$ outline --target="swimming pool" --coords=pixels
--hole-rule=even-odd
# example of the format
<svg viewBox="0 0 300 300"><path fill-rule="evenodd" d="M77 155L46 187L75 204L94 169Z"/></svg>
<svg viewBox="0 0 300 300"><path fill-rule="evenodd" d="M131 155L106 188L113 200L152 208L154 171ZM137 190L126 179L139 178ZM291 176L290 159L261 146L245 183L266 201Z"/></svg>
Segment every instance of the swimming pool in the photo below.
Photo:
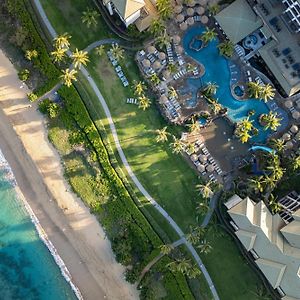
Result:
<svg viewBox="0 0 300 300"><path fill-rule="evenodd" d="M227 115L232 122L237 122L247 117L250 110L255 111L255 114L249 118L254 121L253 124L259 130L259 134L251 138L251 142L264 143L271 132L270 130L264 130L258 121L259 116L269 112L268 105L262 101L255 99L244 100L242 101L236 99L232 96L230 88L230 72L228 62L229 61L219 54L217 47L219 41L212 41L205 47L199 51L194 51L188 46L194 37L202 33L205 29L199 26L196 26L189 29L186 33L183 39L183 46L187 54L201 63L205 66L205 73L202 79L202 83L215 82L219 87L216 96L221 104L228 109ZM283 117L282 124L279 130L283 128L287 125L287 115L283 110L279 110ZM193 80L188 80L188 84L200 88L199 81Z"/></svg>
<svg viewBox="0 0 300 300"><path fill-rule="evenodd" d="M234 88L234 92L237 97L241 97L244 96L244 90L239 86L235 86Z"/></svg>

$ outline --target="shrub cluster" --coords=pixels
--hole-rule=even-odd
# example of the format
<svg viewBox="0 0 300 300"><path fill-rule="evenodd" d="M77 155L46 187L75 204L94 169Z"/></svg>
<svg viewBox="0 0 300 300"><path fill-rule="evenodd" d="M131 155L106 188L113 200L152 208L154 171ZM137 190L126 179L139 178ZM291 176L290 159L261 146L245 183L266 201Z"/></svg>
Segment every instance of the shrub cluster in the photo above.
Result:
<svg viewBox="0 0 300 300"><path fill-rule="evenodd" d="M60 110L60 106L56 103L55 103L49 99L45 99L39 103L39 109L43 114L47 114L50 119L57 117L58 114Z"/></svg>

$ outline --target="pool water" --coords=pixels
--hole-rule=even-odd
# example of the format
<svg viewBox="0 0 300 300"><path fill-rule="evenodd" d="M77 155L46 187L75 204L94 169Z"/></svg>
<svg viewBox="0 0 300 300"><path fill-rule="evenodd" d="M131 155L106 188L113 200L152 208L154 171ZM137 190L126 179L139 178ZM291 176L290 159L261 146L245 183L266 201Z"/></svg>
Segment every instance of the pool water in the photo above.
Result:
<svg viewBox="0 0 300 300"><path fill-rule="evenodd" d="M195 37L194 37L190 43L190 48L197 51L201 50L203 42L203 41Z"/></svg>
<svg viewBox="0 0 300 300"><path fill-rule="evenodd" d="M240 86L236 86L234 89L234 92L236 96L241 97L244 95L244 91L243 90Z"/></svg>
<svg viewBox="0 0 300 300"><path fill-rule="evenodd" d="M199 117L198 121L201 126L203 126L207 123L207 119L204 117Z"/></svg>
<svg viewBox="0 0 300 300"><path fill-rule="evenodd" d="M267 104L262 101L255 99L243 100L241 101L234 98L231 93L230 86L230 72L228 62L228 60L221 56L217 48L218 42L217 40L211 42L205 47L199 51L194 51L188 46L194 37L201 34L205 29L199 26L196 26L189 29L186 33L183 39L183 46L187 54L201 63L205 66L205 73L201 80L201 85L210 82L215 82L219 87L217 91L216 97L221 104L228 109L227 115L232 122L237 122L247 117L250 110L256 111L254 115L249 118L253 121L253 125L259 130L259 134L250 138L251 142L261 143L265 143L271 132L270 130L264 130L262 126L259 125L258 119L261 114L265 114L269 112ZM202 88L198 81L189 79L188 83L191 87ZM282 115L282 118L287 120L287 116L284 111L280 111ZM288 125L282 120L282 124L279 130Z"/></svg>

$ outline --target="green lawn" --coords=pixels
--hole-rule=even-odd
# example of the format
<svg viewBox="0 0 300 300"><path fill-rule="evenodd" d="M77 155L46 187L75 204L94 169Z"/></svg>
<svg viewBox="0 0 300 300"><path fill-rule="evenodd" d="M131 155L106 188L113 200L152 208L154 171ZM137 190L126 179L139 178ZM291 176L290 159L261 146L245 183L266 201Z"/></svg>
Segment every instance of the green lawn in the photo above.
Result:
<svg viewBox="0 0 300 300"><path fill-rule="evenodd" d="M109 32L105 23L100 16L98 19L98 25L95 29L93 28L88 29L86 25L81 23L81 18L82 12L86 10L88 7L97 10L92 0L41 0L43 7L47 13L47 16L58 34L63 34L61 33L67 32L72 35L71 44L76 47L80 49L84 48L94 41L109 37L114 37L114 34Z"/></svg>

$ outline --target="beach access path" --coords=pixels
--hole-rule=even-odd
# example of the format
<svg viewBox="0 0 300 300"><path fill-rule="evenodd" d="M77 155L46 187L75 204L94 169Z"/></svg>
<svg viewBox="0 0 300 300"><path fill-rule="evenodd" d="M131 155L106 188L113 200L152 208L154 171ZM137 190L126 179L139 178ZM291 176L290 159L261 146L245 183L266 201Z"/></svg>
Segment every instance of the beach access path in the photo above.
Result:
<svg viewBox="0 0 300 300"><path fill-rule="evenodd" d="M123 277L124 268L116 262L110 243L96 218L92 215L79 198L69 191L69 187L64 178L59 155L48 140L44 118L37 110L37 104L30 104L27 99L28 88L19 81L16 70L0 49L0 147L13 171L19 187L22 193L28 202L73 277L73 281L80 290L85 299L114 299L119 300L132 299L138 299L138 293L135 287L126 282Z"/></svg>

